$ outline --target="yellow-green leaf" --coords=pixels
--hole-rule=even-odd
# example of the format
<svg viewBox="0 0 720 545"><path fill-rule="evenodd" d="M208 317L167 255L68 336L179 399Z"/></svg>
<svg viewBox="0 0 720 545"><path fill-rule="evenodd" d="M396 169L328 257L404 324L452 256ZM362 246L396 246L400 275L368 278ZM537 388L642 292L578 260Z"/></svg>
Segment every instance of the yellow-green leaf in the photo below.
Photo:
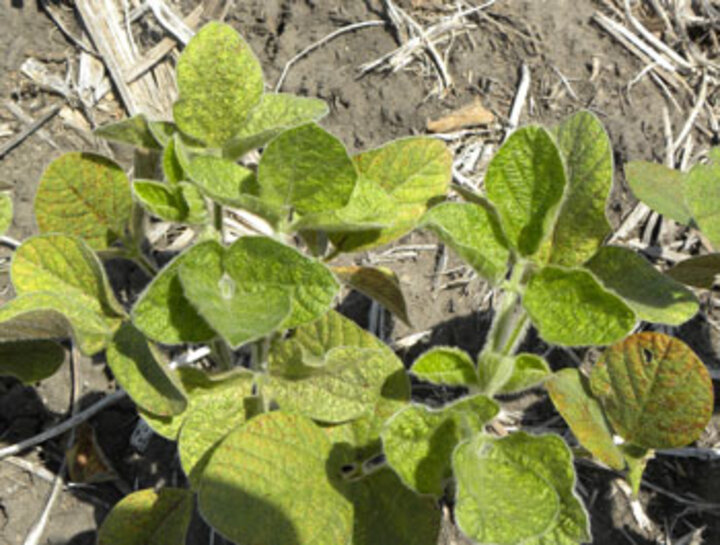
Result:
<svg viewBox="0 0 720 545"><path fill-rule="evenodd" d="M685 186L686 180L684 174L679 171L660 164L643 161L634 161L625 165L625 173L627 182L636 197L658 213L681 224L688 225L692 220L692 214L685 201Z"/></svg>
<svg viewBox="0 0 720 545"><path fill-rule="evenodd" d="M104 125L97 128L94 132L96 135L109 140L130 144L137 147L149 149L161 149L161 146L149 128L148 121L144 115L140 114L117 122Z"/></svg>
<svg viewBox="0 0 720 545"><path fill-rule="evenodd" d="M14 376L25 384L30 385L53 375L65 361L65 349L56 342L45 340L33 340L30 341L0 342L0 376Z"/></svg>
<svg viewBox="0 0 720 545"><path fill-rule="evenodd" d="M686 176L685 189L685 201L692 214L693 219L704 235L716 249L720 250L720 211L716 205L720 200L720 164L705 165L699 164L694 166Z"/></svg>
<svg viewBox="0 0 720 545"><path fill-rule="evenodd" d="M420 356L412 365L411 372L420 379L436 384L444 384L456 386L470 386L477 385L478 379L476 369L470 356L463 350L447 346L434 347Z"/></svg>
<svg viewBox="0 0 720 545"><path fill-rule="evenodd" d="M668 275L678 281L688 285L703 289L711 289L720 273L720 253L714 253L705 255L692 257L678 263L666 272Z"/></svg>
<svg viewBox="0 0 720 545"><path fill-rule="evenodd" d="M382 267L343 266L331 268L339 280L356 290L375 300L407 324L410 323L407 313L407 308L404 296L397 276L392 270Z"/></svg>
<svg viewBox="0 0 720 545"><path fill-rule="evenodd" d="M537 386L549 376L551 372L550 368L546 361L541 357L534 354L522 353L514 357L514 364L512 374L499 391L504 394L515 393Z"/></svg>

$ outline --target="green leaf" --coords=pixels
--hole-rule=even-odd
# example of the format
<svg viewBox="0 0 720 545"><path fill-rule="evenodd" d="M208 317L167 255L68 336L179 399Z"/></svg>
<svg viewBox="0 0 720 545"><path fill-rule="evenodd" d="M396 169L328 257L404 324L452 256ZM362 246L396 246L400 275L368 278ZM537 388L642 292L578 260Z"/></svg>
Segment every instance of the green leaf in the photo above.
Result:
<svg viewBox="0 0 720 545"><path fill-rule="evenodd" d="M343 283L375 300L404 322L409 325L410 323L407 313L407 308L404 296L397 276L391 269L380 267L345 266L332 268L333 272Z"/></svg>
<svg viewBox="0 0 720 545"><path fill-rule="evenodd" d="M11 226L13 218L13 202L11 194L0 192L0 235L3 235Z"/></svg>
<svg viewBox="0 0 720 545"><path fill-rule="evenodd" d="M682 283L702 289L711 289L715 282L716 277L720 274L720 253L714 253L690 258L678 263L667 271L667 275Z"/></svg>
<svg viewBox="0 0 720 545"><path fill-rule="evenodd" d="M188 213L183 223L194 225L200 225L208 223L210 216L209 216L207 204L203 195L199 189L192 183L183 181L178 183L178 187L188 209Z"/></svg>
<svg viewBox="0 0 720 545"><path fill-rule="evenodd" d="M102 523L98 533L98 545L177 545L185 542L187 532L192 516L194 504L194 495L190 490L171 488L163 488L158 492L152 489L147 489L134 492L127 496L117 503Z"/></svg>
<svg viewBox="0 0 720 545"><path fill-rule="evenodd" d="M0 376L14 376L26 385L30 385L53 375L65 361L65 351L62 346L52 341L42 340L5 342L0 343Z"/></svg>
<svg viewBox="0 0 720 545"><path fill-rule="evenodd" d="M241 425L250 418L247 408L248 398L252 396L253 384L253 374L243 371L235 373L210 389L200 388L201 395L189 396L189 406L185 412L178 442L178 451L183 469L188 476L192 486L197 488L202 473L216 443L233 429Z"/></svg>
<svg viewBox="0 0 720 545"><path fill-rule="evenodd" d="M135 180L133 183L133 189L136 198L139 202L150 214L159 218L165 221L176 222L182 222L189 216L189 209L182 192L178 186L172 186L159 182L148 180Z"/></svg>
<svg viewBox="0 0 720 545"><path fill-rule="evenodd" d="M694 166L686 176L685 189L685 200L692 214L694 221L702 232L716 249L720 249L720 212L716 205L720 198L720 164L704 165L699 164Z"/></svg>
<svg viewBox="0 0 720 545"><path fill-rule="evenodd" d="M178 129L175 123L166 121L148 121L148 129L157 142L164 148L168 146L170 141L173 139L173 135L177 133Z"/></svg>
<svg viewBox="0 0 720 545"><path fill-rule="evenodd" d="M260 103L251 111L246 122L229 142L224 146L223 155L231 159L239 158L249 151L265 145L284 130L307 123L317 121L326 116L329 111L327 104L322 100L281 93L267 93L262 96Z"/></svg>
<svg viewBox="0 0 720 545"><path fill-rule="evenodd" d="M634 195L641 201L660 214L681 224L688 225L692 220L692 215L685 201L685 175L681 172L660 164L642 161L634 161L625 165L625 172L626 180Z"/></svg>
<svg viewBox="0 0 720 545"><path fill-rule="evenodd" d="M504 277L507 271L510 252L496 213L489 205L485 207L472 203L452 203L448 202L433 207L422 218L420 225L433 231L441 240L447 244L481 276L496 286Z"/></svg>
<svg viewBox="0 0 720 545"><path fill-rule="evenodd" d="M610 140L600 120L590 111L581 111L560 124L554 131L558 147L565 160L568 183L564 198L551 238L549 263L566 266L579 266L594 254L612 228L605 215L605 205L611 189L613 180L613 152Z"/></svg>
<svg viewBox="0 0 720 545"><path fill-rule="evenodd" d="M131 313L133 324L147 336L157 342L170 345L186 343L208 342L217 335L197 312L185 297L178 273L184 263L193 261L194 247L178 256L161 270L140 296Z"/></svg>
<svg viewBox="0 0 720 545"><path fill-rule="evenodd" d="M59 339L73 337L84 354L91 356L103 350L107 345L117 324L105 319L71 297L49 292L34 292L17 296L0 308L0 342L48 339Z"/></svg>
<svg viewBox="0 0 720 545"><path fill-rule="evenodd" d="M613 469L622 470L625 466L625 462L622 452L614 443L611 430L606 420L599 402L592 395L587 381L577 369L564 369L554 374L545 384L554 405L563 417L582 446L589 450L593 456Z"/></svg>
<svg viewBox="0 0 720 545"><path fill-rule="evenodd" d="M478 357L477 370L477 383L481 392L489 396L493 396L500 392L513 376L515 369L516 357L494 352L488 350L480 353Z"/></svg>
<svg viewBox="0 0 720 545"><path fill-rule="evenodd" d="M468 386L477 385L478 380L475 366L469 355L461 349L447 346L434 347L415 359L410 372L422 380L436 384L444 384L458 386Z"/></svg>
<svg viewBox="0 0 720 545"><path fill-rule="evenodd" d="M590 539L587 517L582 505L574 494L575 477L571 452L562 439L553 435L533 436L523 432L517 432L501 439L493 440L481 435L458 446L453 456L453 468L458 484L455 512L456 521L463 532L480 544L515 545L521 542L525 545L551 545L582 542Z"/></svg>
<svg viewBox="0 0 720 545"><path fill-rule="evenodd" d="M158 416L168 416L178 414L185 410L187 403L182 387L161 360L161 356L148 342L141 332L129 323L124 323L115 334L111 343L107 350L107 362L117 381L139 407Z"/></svg>
<svg viewBox="0 0 720 545"><path fill-rule="evenodd" d="M626 479L631 486L634 495L637 499L642 482L642 477L648 462L654 457L654 451L633 445L629 444L625 444L620 447L627 463L628 469Z"/></svg>
<svg viewBox="0 0 720 545"><path fill-rule="evenodd" d="M600 400L613 427L626 441L647 448L671 448L685 446L698 438L710 420L713 408L713 388L709 374L703 363L687 345L681 341L659 333L646 332L637 334L607 349L593 370L590 382L593 394Z"/></svg>
<svg viewBox="0 0 720 545"><path fill-rule="evenodd" d="M242 206L244 194L257 194L257 181L252 171L229 160L218 157L206 156L198 156L189 160L187 171L189 178L210 198L222 204L230 206Z"/></svg>
<svg viewBox="0 0 720 545"><path fill-rule="evenodd" d="M647 260L634 252L625 248L608 246L601 248L586 266L606 287L621 297L636 313L638 318L645 321L675 325L679 325L691 319L699 310L699 304L694 294L679 283L657 271Z"/></svg>
<svg viewBox="0 0 720 545"><path fill-rule="evenodd" d="M353 192L358 175L344 146L338 139L315 124L307 124L285 131L269 143L263 154L258 167L258 181L262 200L278 207L291 207L301 214L308 214L341 208L347 204Z"/></svg>
<svg viewBox="0 0 720 545"><path fill-rule="evenodd" d="M162 149L158 141L154 136L149 127L147 118L141 114L117 122L104 125L95 129L94 134L108 140L130 144L136 147L151 149Z"/></svg>
<svg viewBox="0 0 720 545"><path fill-rule="evenodd" d="M551 369L545 360L541 357L533 354L524 353L515 356L515 360L512 374L499 391L501 394L517 393L530 388L537 386L547 378L551 374Z"/></svg>
<svg viewBox="0 0 720 545"><path fill-rule="evenodd" d="M390 227L368 232L349 234L338 234L331 237L333 244L343 252L372 248L389 242L407 233L416 227L423 214L437 201L445 197L452 175L452 156L444 143L436 139L427 137L412 137L393 141L373 150L367 151L354 156L353 160L359 174L377 183L387 194L394 203L394 222Z"/></svg>
<svg viewBox="0 0 720 545"><path fill-rule="evenodd" d="M185 47L177 64L177 82L180 99L175 103L173 111L175 121L180 130L212 147L222 147L233 137L246 121L251 110L259 103L263 90L263 78L260 63L244 40L231 26L216 22L210 22L203 27Z"/></svg>
<svg viewBox="0 0 720 545"><path fill-rule="evenodd" d="M181 165L176 152L176 140L173 138L169 138L163 152L162 163L163 172L166 180L171 184L175 184L183 180L187 180L184 170Z"/></svg>
<svg viewBox="0 0 720 545"><path fill-rule="evenodd" d="M51 163L42 175L35 200L35 214L40 233L61 232L82 237L94 250L106 250L116 241L124 237L132 206L132 198L129 181L121 168L114 162L101 156L88 153L73 152L65 154Z"/></svg>
<svg viewBox="0 0 720 545"><path fill-rule="evenodd" d="M248 545L286 544L291 545L349 543L353 530L353 506L328 478L326 466L333 446L321 429L305 417L277 412L272 412L257 416L233 431L217 446L204 471L198 494L200 512L208 523L228 539Z"/></svg>
<svg viewBox="0 0 720 545"><path fill-rule="evenodd" d="M619 298L603 288L589 272L579 269L567 269L547 265L531 278L523 297L523 303L538 331L541 337L549 343L568 346L599 345L609 344L622 338L630 332L636 321L634 312Z"/></svg>
<svg viewBox="0 0 720 545"><path fill-rule="evenodd" d="M407 486L419 493L441 496L444 490L445 481L451 477L451 460L452 452L461 440L482 431L486 423L497 415L499 407L491 398L480 395L463 399L440 410L435 411L420 405L409 406L391 418L387 423L381 435L385 454L389 464Z"/></svg>
<svg viewBox="0 0 720 545"><path fill-rule="evenodd" d="M72 299L99 314L112 319L124 316L125 312L122 306L116 299L110 286L102 264L94 252L82 239L72 236L56 234L36 236L26 239L14 253L11 265L11 272L13 284L18 294L34 292L53 292Z"/></svg>
<svg viewBox="0 0 720 545"><path fill-rule="evenodd" d="M485 185L488 198L498 211L503 228L511 244L524 256L530 256L536 253L552 226L566 185L565 169L558 149L547 131L541 127L529 126L515 131L497 152L490 164L485 179Z"/></svg>

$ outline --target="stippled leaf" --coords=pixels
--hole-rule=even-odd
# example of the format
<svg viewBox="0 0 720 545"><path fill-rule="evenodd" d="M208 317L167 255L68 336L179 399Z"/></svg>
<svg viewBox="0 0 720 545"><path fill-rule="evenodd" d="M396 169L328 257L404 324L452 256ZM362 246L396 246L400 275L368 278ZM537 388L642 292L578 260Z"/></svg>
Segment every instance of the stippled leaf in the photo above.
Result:
<svg viewBox="0 0 720 545"><path fill-rule="evenodd" d="M566 269L548 265L534 275L529 282L523 298L523 303L540 334L547 342L567 346L600 345L609 344L620 339L629 333L636 321L635 313L620 298L603 288L589 272L579 269Z"/></svg>
<svg viewBox="0 0 720 545"><path fill-rule="evenodd" d="M444 242L454 250L480 275L494 285L503 279L507 271L510 252L506 238L502 231L496 212L488 206L483 206L472 203L444 203L430 209L422 218L420 225L431 229Z"/></svg>
<svg viewBox="0 0 720 545"><path fill-rule="evenodd" d="M392 270L382 267L343 266L345 267L333 267L332 271L340 280L358 291L375 300L407 324L410 324L405 299L401 289L398 277Z"/></svg>
<svg viewBox="0 0 720 545"><path fill-rule="evenodd" d="M103 522L98 533L98 545L176 545L184 543L193 512L194 496L191 491L183 489L164 488L157 492L151 488L134 492L124 498L116 505Z"/></svg>
<svg viewBox="0 0 720 545"><path fill-rule="evenodd" d="M436 412L420 405L413 405L401 411L387 422L382 433L382 440L385 454L389 464L407 486L419 493L439 496L443 494L445 481L451 477L451 454L460 441L482 431L485 424L499 412L499 406L489 398L481 395L463 399Z"/></svg>
<svg viewBox="0 0 720 545"><path fill-rule="evenodd" d="M131 313L133 324L147 336L155 341L169 345L194 342L207 342L217 335L200 316L184 295L178 274L179 269L185 262L192 261L194 249L190 249L177 257L163 268L140 296Z"/></svg>
<svg viewBox="0 0 720 545"><path fill-rule="evenodd" d="M617 433L633 444L648 448L670 448L684 446L698 438L709 421L713 408L713 387L707 370L702 362L686 344L681 341L659 333L647 332L633 335L627 339L608 348L594 368L591 377L592 392L601 402L609 419Z"/></svg>
<svg viewBox="0 0 720 545"><path fill-rule="evenodd" d="M559 150L546 130L540 127L529 126L515 131L501 147L489 165L485 180L485 185L488 198L498 211L504 231L513 247L517 249L521 255L527 256L534 255L553 224L566 184L565 170Z"/></svg>
<svg viewBox="0 0 720 545"><path fill-rule="evenodd" d="M513 371L510 377L500 390L502 394L515 393L537 386L547 378L551 374L551 369L545 360L541 357L533 354L525 353L516 355Z"/></svg>
<svg viewBox="0 0 720 545"><path fill-rule="evenodd" d="M477 384L477 375L475 367L471 358L465 351L452 347L434 347L421 355L412 365L411 372L422 380L437 384L445 384L459 386L469 386Z"/></svg>
<svg viewBox="0 0 720 545"><path fill-rule="evenodd" d="M515 545L520 542L531 545L548 545L577 543L590 539L587 517L582 505L574 494L575 477L571 452L560 437L552 435L532 436L523 432L517 432L501 439L494 440L481 435L460 445L453 454L453 468L458 483L455 516L460 529L480 544Z"/></svg>
<svg viewBox="0 0 720 545"><path fill-rule="evenodd" d="M161 145L150 130L147 118L141 114L113 123L107 124L97 128L94 132L96 135L109 140L130 144L137 147L151 149L161 149Z"/></svg>
<svg viewBox="0 0 720 545"><path fill-rule="evenodd" d="M310 122L317 121L326 116L329 111L327 104L322 100L281 93L268 93L263 95L260 102L252 111L238 133L224 146L223 155L232 159L236 159L253 149L263 146L284 130Z"/></svg>
<svg viewBox="0 0 720 545"><path fill-rule="evenodd" d="M53 375L59 368L65 360L65 351L62 346L52 341L42 340L27 341L5 342L0 343L0 376L14 376L28 386Z"/></svg>
<svg viewBox="0 0 720 545"><path fill-rule="evenodd" d="M129 323L125 323L119 328L107 350L107 362L117 381L128 393L134 402L145 410L159 416L168 416L180 413L186 408L187 402L181 385L169 371L158 353L148 342L142 333Z"/></svg>
<svg viewBox="0 0 720 545"><path fill-rule="evenodd" d="M199 507L204 518L218 531L231 540L249 545L332 543L349 543L353 530L353 508L351 502L329 480L326 467L333 447L324 432L306 417L276 411L259 415L233 431L216 447L203 473L198 495Z"/></svg>
<svg viewBox="0 0 720 545"><path fill-rule="evenodd" d="M88 153L73 152L65 154L51 163L45 171L40 181L35 201L35 214L39 229L42 233L61 232L81 237L95 250L104 250L124 236L132 205L132 196L129 182L123 170L114 162L101 156Z"/></svg>
<svg viewBox="0 0 720 545"><path fill-rule="evenodd" d="M594 114L588 111L583 111L574 115L562 123L553 131L556 138L558 147L565 160L567 179L567 187L562 205L552 233L549 262L554 264L566 266L579 266L592 256L602 243L611 228L605 214L605 205L611 189L613 180L613 154L611 142L602 124Z"/></svg>
<svg viewBox="0 0 720 545"><path fill-rule="evenodd" d="M672 279L660 273L644 258L632 251L624 248L607 246L600 249L585 266L602 282L604 286L619 295L636 313L639 319L651 322L679 325L691 319L699 310L699 305L696 297L691 291Z"/></svg>
<svg viewBox="0 0 720 545"><path fill-rule="evenodd" d="M175 104L173 111L175 121L180 130L212 147L222 147L232 138L246 121L251 110L259 103L263 89L263 77L259 62L245 41L231 26L216 22L212 22L205 25L185 47L177 64L177 81L180 98Z"/></svg>
<svg viewBox="0 0 720 545"><path fill-rule="evenodd" d="M342 142L315 124L306 124L283 132L268 144L262 156L258 169L258 180L262 200L275 206L293 208L301 214L308 214L343 208L350 199L358 177L354 166Z"/></svg>
<svg viewBox="0 0 720 545"><path fill-rule="evenodd" d="M96 255L82 239L72 236L56 234L34 236L25 240L13 255L11 270L13 284L18 294L46 291L61 294L74 300L98 314L112 319L125 316L124 310L115 297L109 284L102 264Z"/></svg>
<svg viewBox="0 0 720 545"><path fill-rule="evenodd" d="M606 420L599 402L592 395L587 381L577 369L568 368L557 372L545 383L546 387L555 406L569 426L582 446L589 450L596 458L614 469L621 470L625 468L625 462L622 452L613 442L612 433Z"/></svg>
<svg viewBox="0 0 720 545"><path fill-rule="evenodd" d="M651 208L665 217L686 225L692 221L692 214L685 201L685 177L680 171L669 168L665 165L642 161L634 161L625 165L625 173L627 182L635 196Z"/></svg>
<svg viewBox="0 0 720 545"><path fill-rule="evenodd" d="M702 232L716 249L720 249L720 211L716 205L720 200L720 164L703 165L699 164L693 167L686 177L685 186L685 200L695 222Z"/></svg>
<svg viewBox="0 0 720 545"><path fill-rule="evenodd" d="M678 281L688 285L704 289L708 289L712 288L716 278L720 273L720 253L715 253L689 258L678 263L666 272L668 275Z"/></svg>
<svg viewBox="0 0 720 545"><path fill-rule="evenodd" d="M374 247L387 243L405 234L415 228L423 214L438 200L445 196L451 179L452 157L445 144L439 140L425 137L413 137L393 141L379 148L361 153L352 158L359 174L377 183L387 194L394 204L394 221L391 226L379 230L350 234L336 234L331 237L334 245L340 250L345 252Z"/></svg>
<svg viewBox="0 0 720 545"><path fill-rule="evenodd" d="M0 235L3 235L11 226L13 218L13 202L12 197L9 193L0 192Z"/></svg>

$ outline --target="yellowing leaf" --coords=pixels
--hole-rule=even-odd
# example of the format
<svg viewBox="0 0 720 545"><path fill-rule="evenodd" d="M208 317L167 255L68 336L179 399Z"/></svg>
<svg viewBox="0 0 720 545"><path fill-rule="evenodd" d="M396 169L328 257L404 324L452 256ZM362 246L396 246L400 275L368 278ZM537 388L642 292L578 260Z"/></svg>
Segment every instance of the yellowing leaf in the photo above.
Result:
<svg viewBox="0 0 720 545"><path fill-rule="evenodd" d="M476 369L469 355L461 349L441 346L442 347L434 347L420 356L412 365L411 372L422 380L437 384L446 384L456 386L469 386L476 385L478 381Z"/></svg>
<svg viewBox="0 0 720 545"><path fill-rule="evenodd" d="M358 291L375 300L406 323L410 323L407 313L407 309L405 299L401 289L398 277L392 270L382 267L343 266L345 267L333 267L332 270L340 280Z"/></svg>
<svg viewBox="0 0 720 545"><path fill-rule="evenodd" d="M625 165L625 173L627 182L636 197L658 213L681 224L688 225L692 219L692 214L685 201L685 177L682 172L669 168L665 165L642 161L634 161Z"/></svg>
<svg viewBox="0 0 720 545"><path fill-rule="evenodd" d="M715 253L689 258L678 263L666 272L668 275L678 281L688 285L703 289L709 289L713 286L718 275L720 275L720 253Z"/></svg>

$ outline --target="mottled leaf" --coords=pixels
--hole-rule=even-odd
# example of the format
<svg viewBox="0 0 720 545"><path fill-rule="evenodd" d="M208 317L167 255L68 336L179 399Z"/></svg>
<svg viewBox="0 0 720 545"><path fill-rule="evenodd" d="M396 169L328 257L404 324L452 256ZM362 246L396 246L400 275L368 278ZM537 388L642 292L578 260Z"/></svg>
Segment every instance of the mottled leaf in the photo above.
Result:
<svg viewBox="0 0 720 545"><path fill-rule="evenodd" d="M433 231L441 240L447 244L481 276L494 285L503 279L507 271L510 252L496 213L489 205L485 207L472 203L452 203L448 202L434 207L423 216L420 225Z"/></svg>
<svg viewBox="0 0 720 545"><path fill-rule="evenodd" d="M720 274L720 253L715 253L689 258L678 263L667 271L667 275L678 281L688 285L703 289L711 289L715 282L716 277Z"/></svg>
<svg viewBox="0 0 720 545"><path fill-rule="evenodd" d="M694 294L679 283L656 270L646 259L632 251L624 248L607 246L600 249L585 266L599 279L604 286L619 295L636 313L638 318L642 320L673 325L679 325L691 319L699 310L699 304Z"/></svg>
<svg viewBox="0 0 720 545"><path fill-rule="evenodd" d="M177 64L177 84L180 97L173 109L174 118L180 130L212 147L222 147L233 137L246 121L251 110L259 103L263 89L263 78L260 63L244 40L231 26L217 22L210 22L203 27L185 47Z"/></svg>
<svg viewBox="0 0 720 545"><path fill-rule="evenodd" d="M13 218L13 203L12 196L7 193L0 192L0 235L3 235L11 226Z"/></svg>
<svg viewBox="0 0 720 545"><path fill-rule="evenodd" d="M685 200L695 222L702 232L716 249L720 249L720 210L717 205L720 200L720 164L705 165L699 164L694 166L686 176L685 185Z"/></svg>
<svg viewBox="0 0 720 545"><path fill-rule="evenodd" d="M591 452L593 456L610 467L619 470L625 469L625 461L622 453L613 441L612 432L606 420L599 402L592 395L586 380L577 369L568 368L555 373L545 384L553 403L565 420L582 446Z"/></svg>
<svg viewBox="0 0 720 545"><path fill-rule="evenodd" d="M692 219L692 214L685 201L685 178L683 173L661 164L642 161L634 161L625 165L625 172L626 180L634 195L641 201L667 218L688 226Z"/></svg>
<svg viewBox="0 0 720 545"><path fill-rule="evenodd" d="M497 152L490 164L485 179L485 185L488 197L498 211L503 228L512 246L525 256L533 255L539 248L552 226L566 185L565 169L558 149L547 131L540 127L530 126L515 131Z"/></svg>
<svg viewBox="0 0 720 545"><path fill-rule="evenodd" d="M0 342L0 376L14 376L26 385L30 385L53 375L65 361L65 351L62 346L52 341L42 340L34 340L30 341Z"/></svg>
<svg viewBox="0 0 720 545"><path fill-rule="evenodd" d="M382 267L343 266L331 268L333 272L343 283L375 300L407 324L410 323L407 313L407 308L398 277L392 270Z"/></svg>
<svg viewBox="0 0 720 545"><path fill-rule="evenodd" d="M108 140L130 144L137 147L151 149L161 149L161 146L149 128L148 121L144 115L140 114L117 122L104 125L97 128L94 132L96 135Z"/></svg>
<svg viewBox="0 0 720 545"><path fill-rule="evenodd" d="M173 488L162 488L158 493L153 489L140 490L130 494L117 503L104 520L98 532L97 545L178 545L184 543L191 519L194 505L194 494L189 490Z"/></svg>
<svg viewBox="0 0 720 545"><path fill-rule="evenodd" d="M633 335L627 339L608 348L594 368L591 377L592 392L601 402L609 419L616 431L628 442L647 448L671 448L685 446L698 438L709 421L713 408L713 388L709 374L703 363L687 345L681 341L659 333L647 332Z"/></svg>
<svg viewBox="0 0 720 545"><path fill-rule="evenodd" d="M456 386L468 386L477 385L478 379L474 363L466 352L457 348L446 346L439 346L429 350L416 359L411 368L411 373L422 380L437 384L446 384Z"/></svg>
<svg viewBox="0 0 720 545"><path fill-rule="evenodd" d="M498 392L503 394L516 393L537 386L547 378L551 374L551 369L545 360L541 357L533 354L526 353L522 353L515 356L513 371L509 379Z"/></svg>
<svg viewBox="0 0 720 545"><path fill-rule="evenodd" d="M40 233L60 232L81 237L95 250L103 250L108 248L116 241L124 237L132 206L132 196L129 182L123 170L114 162L101 156L88 153L72 152L63 155L51 163L42 175L35 200L35 214Z"/></svg>
<svg viewBox="0 0 720 545"><path fill-rule="evenodd" d="M616 296L603 288L589 272L579 269L567 269L547 265L531 278L523 297L523 303L538 331L541 337L549 343L568 346L599 345L609 344L622 338L629 333L637 320L632 309Z"/></svg>

